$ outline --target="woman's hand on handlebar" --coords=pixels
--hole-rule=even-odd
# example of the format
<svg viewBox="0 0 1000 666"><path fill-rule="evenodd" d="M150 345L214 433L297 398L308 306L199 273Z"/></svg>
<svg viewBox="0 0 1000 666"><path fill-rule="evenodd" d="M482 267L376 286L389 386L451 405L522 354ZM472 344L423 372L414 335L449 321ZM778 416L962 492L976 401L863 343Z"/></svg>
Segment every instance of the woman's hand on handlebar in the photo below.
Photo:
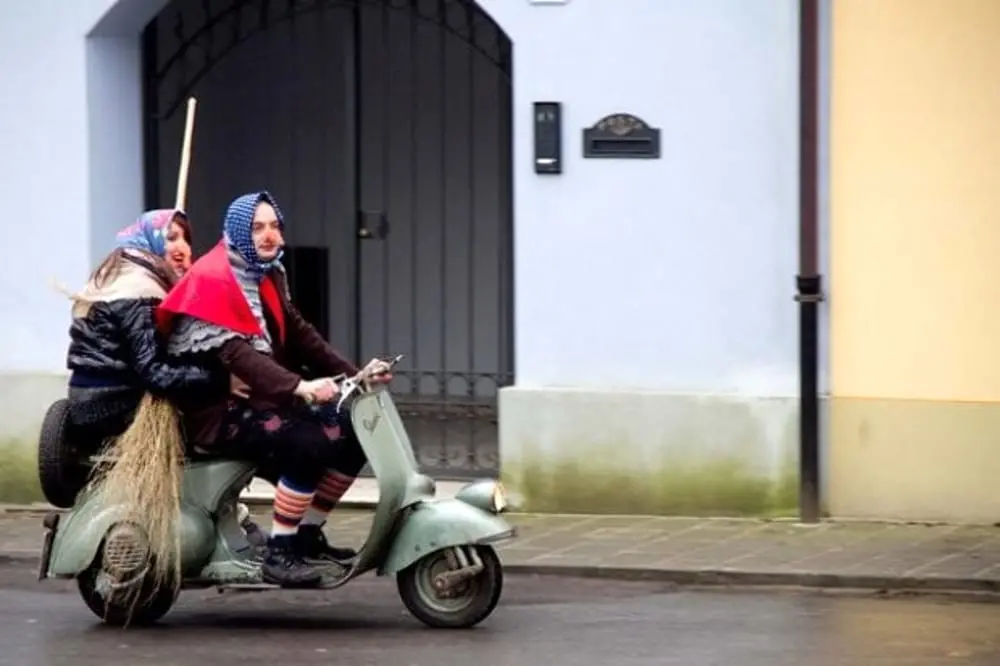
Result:
<svg viewBox="0 0 1000 666"><path fill-rule="evenodd" d="M304 380L300 382L295 391L295 394L311 404L315 403L322 404L331 402L335 399L339 392L339 387L331 378L322 378L314 380Z"/></svg>
<svg viewBox="0 0 1000 666"><path fill-rule="evenodd" d="M373 358L362 370L361 375L368 382L374 384L387 384L391 382L393 377L391 373L392 365L388 362L378 358Z"/></svg>

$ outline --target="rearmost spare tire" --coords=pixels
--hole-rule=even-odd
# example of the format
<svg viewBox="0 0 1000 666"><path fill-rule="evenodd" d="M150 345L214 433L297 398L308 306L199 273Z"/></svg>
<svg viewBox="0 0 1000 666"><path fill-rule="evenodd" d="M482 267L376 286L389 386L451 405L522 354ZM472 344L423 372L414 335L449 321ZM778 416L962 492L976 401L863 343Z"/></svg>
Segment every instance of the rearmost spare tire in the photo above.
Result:
<svg viewBox="0 0 1000 666"><path fill-rule="evenodd" d="M67 436L69 420L69 400L61 399L53 403L46 412L42 424L37 452L39 480L44 497L52 505L59 508L69 508L73 506L76 497L86 484L86 471L78 459L77 452Z"/></svg>

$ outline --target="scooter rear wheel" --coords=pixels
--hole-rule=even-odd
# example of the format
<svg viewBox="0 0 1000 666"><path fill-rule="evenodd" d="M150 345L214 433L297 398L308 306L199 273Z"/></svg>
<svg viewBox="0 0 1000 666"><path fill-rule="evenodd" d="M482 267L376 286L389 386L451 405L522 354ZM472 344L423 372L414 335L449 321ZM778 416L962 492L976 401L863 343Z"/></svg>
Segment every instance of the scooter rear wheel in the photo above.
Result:
<svg viewBox="0 0 1000 666"><path fill-rule="evenodd" d="M503 570L498 556L492 547L480 545L467 547L476 553L484 568L473 578L461 584L445 596L434 587L434 577L449 569L448 551L444 550L427 555L399 573L397 577L397 586L402 601L411 614L426 625L435 628L468 628L479 624L491 614L499 602L503 585Z"/></svg>
<svg viewBox="0 0 1000 666"><path fill-rule="evenodd" d="M96 582L98 573L87 570L77 578L78 588L82 598L87 606L104 624L115 627L138 626L147 626L155 623L168 613L177 599L177 593L172 589L152 590L147 580L136 584L142 587L137 593L138 597L132 597L133 601L123 602L107 601L97 588Z"/></svg>
<svg viewBox="0 0 1000 666"><path fill-rule="evenodd" d="M151 625L161 619L173 606L179 594L179 587L170 581L157 582L143 566L146 554L142 547L136 548L134 542L129 542L127 528L122 530L123 539L112 550L111 560L120 564L124 563L129 574L133 574L124 579L128 581L115 593L108 594L102 587L110 586L115 578L105 572L105 563L108 558L108 541L115 540L113 536L105 539L94 562L77 577L78 590L88 608L107 625L118 627Z"/></svg>

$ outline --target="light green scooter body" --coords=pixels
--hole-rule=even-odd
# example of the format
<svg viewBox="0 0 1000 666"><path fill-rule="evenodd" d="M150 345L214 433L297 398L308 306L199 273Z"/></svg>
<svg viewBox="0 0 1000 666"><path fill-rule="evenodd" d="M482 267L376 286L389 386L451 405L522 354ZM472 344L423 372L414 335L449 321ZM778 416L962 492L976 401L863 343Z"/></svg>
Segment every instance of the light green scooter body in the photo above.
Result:
<svg viewBox="0 0 1000 666"><path fill-rule="evenodd" d="M494 486L494 480L470 483L453 499L434 499L435 485L432 479L419 473L416 459L403 423L388 391L380 389L356 398L351 410L352 421L378 482L380 495L368 540L358 556L352 576L375 568L380 575L397 573L430 553L454 546L492 543L514 536L514 529L496 513L496 507L490 506L491 496L480 489Z"/></svg>
<svg viewBox="0 0 1000 666"><path fill-rule="evenodd" d="M435 481L419 472L412 446L390 394L384 387L354 397L350 411L355 430L377 480L379 496L368 538L350 567L338 573L323 588L338 587L362 573L374 570L380 575L398 573L425 556L450 547L488 544L515 536L513 528L498 515L505 507L496 505L494 480L486 479L468 484L454 499L435 499ZM254 466L231 460L188 462L184 471L181 516L181 566L187 586L235 585L261 582L259 562L253 559L253 550L239 524L237 509L238 495L254 476ZM75 507L52 527L49 545L44 550L41 571L43 577L72 579L92 566L110 529L124 517L120 507L106 505L99 493L87 489L78 497Z"/></svg>

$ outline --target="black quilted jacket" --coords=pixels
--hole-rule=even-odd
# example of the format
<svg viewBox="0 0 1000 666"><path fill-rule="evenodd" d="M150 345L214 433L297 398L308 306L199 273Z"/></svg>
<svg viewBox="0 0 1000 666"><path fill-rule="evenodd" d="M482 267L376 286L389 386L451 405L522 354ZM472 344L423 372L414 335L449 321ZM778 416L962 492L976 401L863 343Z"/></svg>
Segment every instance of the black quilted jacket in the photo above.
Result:
<svg viewBox="0 0 1000 666"><path fill-rule="evenodd" d="M92 303L87 316L74 319L70 331L71 340L66 364L71 371L70 392L74 421L91 423L111 418L117 421L134 411L145 392L172 400L183 393L187 397L207 390L225 378L214 377L204 368L169 363L156 335L153 312L160 299L150 298L123 299Z"/></svg>

